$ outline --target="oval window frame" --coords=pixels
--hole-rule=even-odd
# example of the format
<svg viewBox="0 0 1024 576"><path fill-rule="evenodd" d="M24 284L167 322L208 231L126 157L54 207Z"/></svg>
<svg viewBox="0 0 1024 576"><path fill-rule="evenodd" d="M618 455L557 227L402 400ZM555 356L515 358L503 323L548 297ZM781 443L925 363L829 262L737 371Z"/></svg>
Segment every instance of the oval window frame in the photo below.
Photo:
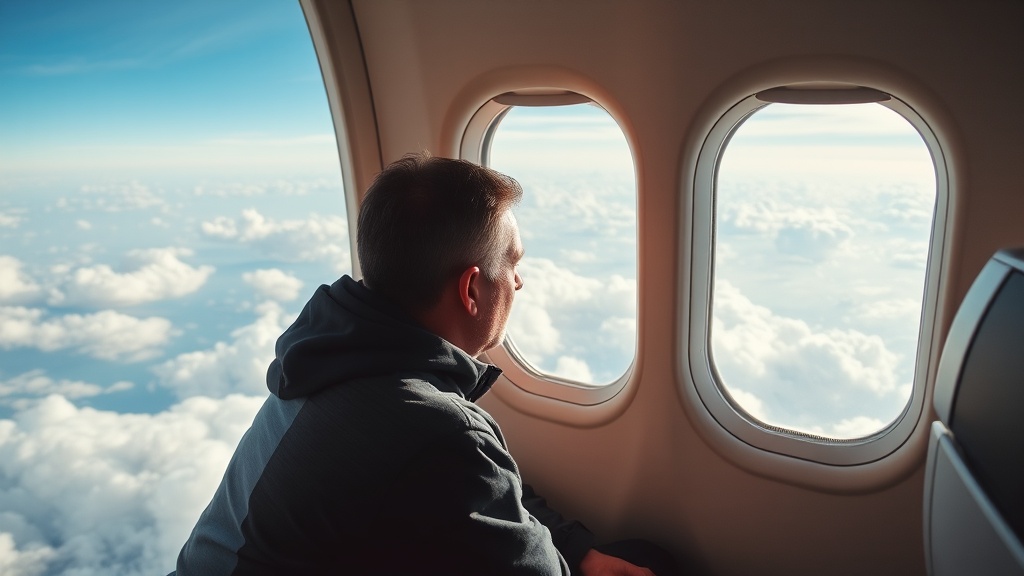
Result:
<svg viewBox="0 0 1024 576"><path fill-rule="evenodd" d="M693 205L690 217L690 238L684 238L681 249L690 254L689 281L689 301L681 304L689 307L688 321L682 327L681 341L687 343L683 367L703 408L721 428L746 445L770 453L833 466L855 466L881 460L905 444L917 428L924 410L929 372L937 353L932 336L935 330L949 205L949 170L944 152L935 133L921 115L908 104L891 93L864 87L831 83L818 85L805 83L796 88L780 86L748 95L732 106L715 122L701 144L693 177ZM800 104L830 104L869 101L891 108L914 127L929 150L935 171L936 195L922 301L922 312L911 397L898 418L888 426L867 437L849 440L825 438L767 425L750 416L733 402L721 384L712 359L710 338L714 268L714 210L719 163L731 137L747 118L772 102L788 102L791 96Z"/></svg>

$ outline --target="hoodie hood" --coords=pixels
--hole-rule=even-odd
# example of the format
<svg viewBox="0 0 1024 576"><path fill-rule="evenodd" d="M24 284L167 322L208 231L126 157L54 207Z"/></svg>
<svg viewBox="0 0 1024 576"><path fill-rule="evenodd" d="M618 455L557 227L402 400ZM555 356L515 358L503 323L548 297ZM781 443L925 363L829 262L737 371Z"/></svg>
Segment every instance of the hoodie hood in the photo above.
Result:
<svg viewBox="0 0 1024 576"><path fill-rule="evenodd" d="M278 339L275 347L276 357L268 369L267 384L271 393L285 400L311 395L330 386L342 384L352 379L385 376L393 374L427 373L432 376L431 382L443 391L456 393L473 402L487 391L500 373L499 369L474 359L452 344L419 326L396 306L346 275L330 286L321 285L293 323Z"/></svg>

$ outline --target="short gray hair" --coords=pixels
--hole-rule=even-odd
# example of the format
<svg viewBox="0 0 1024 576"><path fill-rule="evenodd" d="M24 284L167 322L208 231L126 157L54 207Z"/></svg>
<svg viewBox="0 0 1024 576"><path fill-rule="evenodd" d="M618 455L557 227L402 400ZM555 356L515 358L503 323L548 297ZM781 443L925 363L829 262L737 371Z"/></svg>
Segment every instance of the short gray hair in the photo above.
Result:
<svg viewBox="0 0 1024 576"><path fill-rule="evenodd" d="M425 154L407 155L384 169L370 186L360 207L357 232L357 246L364 284L413 312L425 310L439 300L445 283L453 276L472 266L478 266L490 280L496 277L509 242L500 223L506 212L522 198L523 190L516 180L498 172L467 161L435 157Z"/></svg>

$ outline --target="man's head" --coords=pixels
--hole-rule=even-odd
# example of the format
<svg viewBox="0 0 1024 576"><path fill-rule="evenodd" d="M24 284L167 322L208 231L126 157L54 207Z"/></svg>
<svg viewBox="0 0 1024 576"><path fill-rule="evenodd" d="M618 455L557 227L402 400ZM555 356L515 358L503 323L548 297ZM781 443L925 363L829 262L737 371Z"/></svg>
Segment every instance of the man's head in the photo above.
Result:
<svg viewBox="0 0 1024 576"><path fill-rule="evenodd" d="M523 254L517 226L510 210L522 197L522 189L514 179L466 161L418 155L409 155L392 164L379 174L367 192L359 212L357 242L364 283L373 290L381 293L418 318L441 305L453 305L458 299L468 314L474 306L477 312L470 314L477 323L468 322L459 328L481 331L472 342L456 343L474 355L475 340L490 336L481 351L500 342L512 297L522 283L514 268ZM466 294L456 299L455 287Z"/></svg>

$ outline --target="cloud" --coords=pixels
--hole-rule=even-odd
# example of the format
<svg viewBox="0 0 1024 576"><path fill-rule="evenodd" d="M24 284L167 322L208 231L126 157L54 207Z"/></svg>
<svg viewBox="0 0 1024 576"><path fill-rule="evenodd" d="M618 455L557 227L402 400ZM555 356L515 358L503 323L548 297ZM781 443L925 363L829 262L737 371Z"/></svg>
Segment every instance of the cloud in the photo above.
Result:
<svg viewBox="0 0 1024 576"><path fill-rule="evenodd" d="M278 269L258 269L252 272L245 272L242 277L244 282L255 288L258 293L269 298L280 301L289 301L294 300L298 297L303 285L301 280Z"/></svg>
<svg viewBox="0 0 1024 576"><path fill-rule="evenodd" d="M635 185L632 181L619 181L590 175L569 180L552 178L524 182L524 194L528 196L518 211L522 216L524 232L531 232L531 223L544 222L543 232L550 232L549 226L555 225L561 240L560 245L565 247L564 236L576 232L585 231L590 237L635 237L636 224Z"/></svg>
<svg viewBox="0 0 1024 576"><path fill-rule="evenodd" d="M218 239L229 240L233 240L239 238L239 232L234 220L223 216L217 216L214 220L203 222L201 226L202 231L206 236Z"/></svg>
<svg viewBox="0 0 1024 576"><path fill-rule="evenodd" d="M586 361L572 356L560 356L557 361L555 368L553 372L559 376L572 380L580 382L594 382L594 377Z"/></svg>
<svg viewBox="0 0 1024 576"><path fill-rule="evenodd" d="M123 184L113 185L85 185L81 187L80 194L70 197L61 197L57 203L57 208L68 211L91 210L109 212L120 212L151 209L167 210L167 202L147 186L137 181L131 181Z"/></svg>
<svg viewBox="0 0 1024 576"><path fill-rule="evenodd" d="M506 331L515 349L524 361L537 366L548 356L557 352L562 349L560 331L554 327L551 317L545 309L521 296L517 296L507 327Z"/></svg>
<svg viewBox="0 0 1024 576"><path fill-rule="evenodd" d="M916 327L919 323L922 305L920 299L907 298L881 300L877 299L858 305L853 311L854 313L844 320L851 321L894 321L904 324L912 325Z"/></svg>
<svg viewBox="0 0 1024 576"><path fill-rule="evenodd" d="M61 147L62 155L37 155L31 150L14 150L21 153L16 168L18 172L27 174L42 171L72 172L86 170L112 173L165 171L216 178L229 172L272 177L285 173L322 175L339 181L339 160L333 133L329 131L294 138L240 137L198 140L173 143L108 143L70 144ZM56 206L68 211L85 209L120 211L148 208L169 211L171 207L155 195L132 196L97 198L65 197ZM112 195L118 187L103 187ZM149 188L133 182L140 190ZM91 187L92 192L100 187Z"/></svg>
<svg viewBox="0 0 1024 576"><path fill-rule="evenodd" d="M883 256L889 260L894 267L924 271L927 265L930 242L926 240L915 241L900 239L894 239L885 245L885 252Z"/></svg>
<svg viewBox="0 0 1024 576"><path fill-rule="evenodd" d="M816 434L823 429L833 434L861 433L866 421L890 422L898 416L908 400L906 383L898 378L901 356L890 351L880 337L855 330L815 329L803 321L778 315L765 307L756 305L727 282L717 282L715 289L712 341L715 365L730 394L746 409L768 423ZM757 398L750 406L743 404L744 398Z"/></svg>
<svg viewBox="0 0 1024 576"><path fill-rule="evenodd" d="M762 422L768 422L769 416L764 406L764 402L756 396L739 388L731 386L728 389L728 393L734 402L747 413Z"/></svg>
<svg viewBox="0 0 1024 576"><path fill-rule="evenodd" d="M814 261L822 261L853 236L853 231L844 219L831 207L815 208L782 204L770 201L738 202L730 204L723 210L722 222L740 231L752 231L768 235L774 239L775 247L780 253L802 257Z"/></svg>
<svg viewBox="0 0 1024 576"><path fill-rule="evenodd" d="M0 573L12 576L34 576L43 574L49 561L56 557L56 551L47 545L38 541L31 542L25 549L21 550L16 549L13 534L6 532L0 532Z"/></svg>
<svg viewBox="0 0 1024 576"><path fill-rule="evenodd" d="M571 263L588 263L597 261L597 255L594 253L581 250L569 249L561 250L562 254L562 257L567 261Z"/></svg>
<svg viewBox="0 0 1024 576"><path fill-rule="evenodd" d="M288 219L278 220L266 217L255 209L245 209L239 220L221 216L201 224L202 233L210 238L238 243L256 248L261 252L286 262L299 261L331 262L339 274L351 271L351 259L349 249L348 224L344 216L325 216L314 214L307 219Z"/></svg>
<svg viewBox="0 0 1024 576"><path fill-rule="evenodd" d="M832 433L835 437L844 438L851 438L864 437L875 433L882 429L889 423L876 418L872 418L865 416L856 416L856 417L844 419L832 427Z"/></svg>
<svg viewBox="0 0 1024 576"><path fill-rule="evenodd" d="M635 352L636 345L637 325L636 316L630 317L615 316L607 318L600 323L600 341L607 346L631 354Z"/></svg>
<svg viewBox="0 0 1024 576"><path fill-rule="evenodd" d="M340 192L341 188L340 182L321 179L311 181L285 180L280 179L264 183L204 183L194 187L193 194L197 196L230 197L249 197L269 195L278 196L305 196L312 193L328 190ZM329 135L304 137L301 141L308 142L317 142L333 145L335 141Z"/></svg>
<svg viewBox="0 0 1024 576"><path fill-rule="evenodd" d="M36 369L24 373L5 381L0 380L0 399L7 397L24 397L29 396L38 397L58 394L64 397L73 399L85 397L89 397L132 389L133 383L125 381L119 381L106 387L81 381L76 381L64 379L54 380L46 375L44 370Z"/></svg>
<svg viewBox="0 0 1024 576"><path fill-rule="evenodd" d="M577 324L588 316L596 325L592 328L597 328L603 322L610 319L636 320L636 281L616 274L601 278L592 277L579 274L549 259L526 257L520 264L519 271L524 280L524 288L516 296L515 305L522 303L524 307L538 307L548 312L554 318L563 318L566 324ZM623 323L608 327L624 327Z"/></svg>
<svg viewBox="0 0 1024 576"><path fill-rule="evenodd" d="M525 286L516 296L507 331L521 356L530 364L550 374L587 383L607 383L620 376L632 360L636 338L636 281L614 274L602 279L580 275L548 259L528 257L521 262L519 270Z"/></svg>
<svg viewBox="0 0 1024 576"><path fill-rule="evenodd" d="M596 293L602 289L602 283L599 279L579 275L549 259L527 257L520 264L519 271L524 280L524 289L517 294L516 303L521 300L532 303L547 310L553 310L561 306L574 306L594 300Z"/></svg>
<svg viewBox="0 0 1024 576"><path fill-rule="evenodd" d="M556 328L551 315L563 309L592 299L594 291L601 287L598 280L576 275L546 259L526 257L520 264L519 271L524 280L524 287L516 296L508 325L508 332L524 359L535 365L540 365L549 357L562 350L561 331Z"/></svg>
<svg viewBox="0 0 1024 576"><path fill-rule="evenodd" d="M4 211L0 211L0 228L18 228L22 220L20 216Z"/></svg>
<svg viewBox="0 0 1024 576"><path fill-rule="evenodd" d="M918 225L929 226L934 215L936 196L934 186L919 185L915 186L909 183L886 185L884 192L879 195L878 204L883 215L896 222L913 223Z"/></svg>
<svg viewBox="0 0 1024 576"><path fill-rule="evenodd" d="M43 309L18 307L0 307L0 347L6 350L29 347L48 352L59 350L71 350L100 359L132 362L144 360L158 355L160 347L167 343L173 334L171 324L167 319L156 317L142 319L108 310L86 315L71 314L45 320L46 313Z"/></svg>
<svg viewBox="0 0 1024 576"><path fill-rule="evenodd" d="M42 288L29 277L22 272L22 262L12 256L0 255L0 303L11 304L18 304L30 302L42 295Z"/></svg>
<svg viewBox="0 0 1024 576"><path fill-rule="evenodd" d="M182 248L135 249L127 253L124 264L125 272L116 272L107 265L77 268L63 284L63 291L55 291L50 298L50 305L84 305L96 307L124 307L165 299L181 297L199 290L215 269L210 266L191 267L178 258L192 256L192 251Z"/></svg>
<svg viewBox="0 0 1024 576"><path fill-rule="evenodd" d="M190 398L158 414L123 414L76 407L62 396L52 395L17 413L12 420L0 420L0 511L0 572L14 576L45 574L118 574L129 576L164 574L173 569L176 555L216 488L234 448L265 398L234 395L218 400L201 397Z"/></svg>
<svg viewBox="0 0 1024 576"><path fill-rule="evenodd" d="M237 329L231 333L232 342L218 342L210 349L181 354L153 368L161 386L169 388L181 399L200 394L221 397L234 392L257 394L266 394L266 370L274 355L274 347L277 340L293 319L285 315L281 307L273 302L266 302L256 307L259 317L252 323Z"/></svg>

